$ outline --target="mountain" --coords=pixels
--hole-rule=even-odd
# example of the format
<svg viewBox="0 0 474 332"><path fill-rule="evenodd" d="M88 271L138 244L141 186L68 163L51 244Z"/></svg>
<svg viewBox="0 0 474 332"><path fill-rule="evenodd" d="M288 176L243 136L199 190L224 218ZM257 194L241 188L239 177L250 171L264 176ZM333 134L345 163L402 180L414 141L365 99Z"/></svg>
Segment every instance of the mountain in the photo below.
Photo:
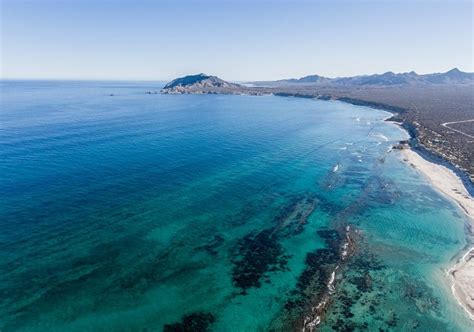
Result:
<svg viewBox="0 0 474 332"><path fill-rule="evenodd" d="M178 78L165 85L161 92L167 94L179 94L194 93L192 94L215 93L225 94L234 93L248 93L253 94L264 93L260 90L252 89L251 86L263 88L280 88L291 87L295 88L299 86L306 87L316 86L321 87L343 87L347 88L356 87L384 87L423 86L474 85L474 73L463 72L456 68L443 73L437 73L420 75L413 71L404 73L395 73L390 71L382 74L364 75L349 77L330 78L317 75L311 75L295 79L296 78L273 81L266 81L254 82L249 86L243 86L238 84L225 81L216 76L207 75L202 73L194 75L190 75Z"/></svg>
<svg viewBox="0 0 474 332"><path fill-rule="evenodd" d="M299 79L298 81L302 83L325 83L329 81L330 80L329 78L317 75L308 75L310 76L306 76Z"/></svg>
<svg viewBox="0 0 474 332"><path fill-rule="evenodd" d="M162 93L178 93L209 93L218 92L222 93L229 89L233 89L241 87L240 85L233 83L228 82L221 79L215 76L208 75L201 73L196 75L190 75L178 78L166 84L162 90Z"/></svg>
<svg viewBox="0 0 474 332"><path fill-rule="evenodd" d="M311 75L296 79L286 79L277 81L277 82L286 83L310 83L312 84L317 83L317 84L330 82L328 81L332 80L329 78L317 75Z"/></svg>
<svg viewBox="0 0 474 332"><path fill-rule="evenodd" d="M265 86L269 87L273 86L292 85L301 85L306 84L304 85L323 84L328 83L333 79L322 76L316 75L309 75L304 77L298 78L283 79L274 81L264 81L248 82L249 84L257 86Z"/></svg>
<svg viewBox="0 0 474 332"><path fill-rule="evenodd" d="M433 84L468 84L474 82L474 73L469 73L460 71L457 67L445 73L439 73L424 75L424 81Z"/></svg>
<svg viewBox="0 0 474 332"><path fill-rule="evenodd" d="M456 68L449 71L449 72L420 75L413 71L404 73L394 73L390 71L382 74L364 75L349 77L329 78L317 75L306 76L298 79L286 79L269 82L255 82L256 85L267 86L298 85L311 85L338 86L396 86L419 85L441 85L474 84L474 73L463 72Z"/></svg>
<svg viewBox="0 0 474 332"><path fill-rule="evenodd" d="M399 73L387 72L383 74L379 74L358 76L352 77L338 78L331 80L331 84L336 85L358 85L362 86L366 85L377 86L386 86L399 85L416 84L420 83L420 75L417 75L414 71L407 73Z"/></svg>

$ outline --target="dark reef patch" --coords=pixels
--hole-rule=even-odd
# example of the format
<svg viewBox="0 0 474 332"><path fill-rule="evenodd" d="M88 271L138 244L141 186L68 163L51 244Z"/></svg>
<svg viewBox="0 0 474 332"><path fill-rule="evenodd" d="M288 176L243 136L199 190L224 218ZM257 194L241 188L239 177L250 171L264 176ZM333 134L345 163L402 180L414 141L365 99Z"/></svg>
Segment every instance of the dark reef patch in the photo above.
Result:
<svg viewBox="0 0 474 332"><path fill-rule="evenodd" d="M215 320L214 316L210 313L200 312L196 312L183 317L181 322L170 324L166 324L163 328L163 332L202 332L209 331L209 327Z"/></svg>
<svg viewBox="0 0 474 332"><path fill-rule="evenodd" d="M275 219L275 224L274 233L278 233L279 236L287 237L301 233L309 217L314 210L316 206L317 201L313 195L301 195L293 198L288 205L283 208Z"/></svg>
<svg viewBox="0 0 474 332"><path fill-rule="evenodd" d="M332 301L332 295L335 291L336 277L336 272L343 270L345 266L346 259L351 256L358 232L348 226L335 229L324 229L317 231L318 235L323 239L326 245L325 248L321 248L307 254L305 262L306 266L304 270L298 278L295 290L289 295L289 299L285 304L284 308L285 310L284 317L289 317L285 323L288 330L294 330L313 331L321 322ZM345 315L350 316L353 315L348 308Z"/></svg>
<svg viewBox="0 0 474 332"><path fill-rule="evenodd" d="M432 324L434 330L447 330L444 321L432 321L433 317L441 316L438 299L433 295L432 289L423 282L410 275L404 274L383 264L367 243L365 239L361 238L358 243L355 255L347 263L343 278L335 295L332 304L327 313L321 328L330 328L337 331L372 330L376 331L415 330L419 325L428 326ZM418 318L407 321L400 320L400 316L406 315L406 313L389 310L393 305L392 301L403 302L407 312L419 312ZM387 289L387 278L391 279L390 283L395 285Z"/></svg>
<svg viewBox="0 0 474 332"><path fill-rule="evenodd" d="M249 234L239 241L238 246L238 253L237 258L232 261L234 267L232 275L234 285L242 290L242 293L245 294L248 288L261 286L261 280L264 276L266 272L281 270L285 268L288 256L283 256L283 249L276 235L275 236L270 228L255 235Z"/></svg>
<svg viewBox="0 0 474 332"><path fill-rule="evenodd" d="M318 209L332 216L335 216L343 210L344 208L342 205L331 201L322 195L314 195L317 200L317 205Z"/></svg>
<svg viewBox="0 0 474 332"><path fill-rule="evenodd" d="M237 245L233 254L233 270L232 275L234 286L241 289L241 293L245 295L249 288L261 286L262 281L269 283L269 273L286 269L287 261L291 256L285 254L280 241L285 238L289 238L302 232L306 224L309 217L315 209L318 201L313 195L308 194L290 196L288 204L282 207L274 219L274 226L257 233L248 234L238 241Z"/></svg>
<svg viewBox="0 0 474 332"><path fill-rule="evenodd" d="M339 256L330 249L320 249L315 252L308 253L305 260L306 268L298 278L297 283L297 293L300 297L296 300L290 300L284 305L288 310L296 307L302 309L306 306L307 300L313 296L313 294L318 294L326 288L326 284L330 277L332 264L337 263Z"/></svg>
<svg viewBox="0 0 474 332"><path fill-rule="evenodd" d="M323 239L324 239L326 245L331 249L337 251L340 249L342 242L344 238L337 230L326 229L322 229L317 231L317 234Z"/></svg>
<svg viewBox="0 0 474 332"><path fill-rule="evenodd" d="M318 235L324 239L328 248L318 249L307 254L305 261L306 268L298 278L297 285L297 290L300 295L306 294L311 297L320 292L324 289L336 264L341 260L340 250L342 246L344 238L335 230L318 230ZM291 301L286 305L291 308ZM303 301L304 304L307 301Z"/></svg>
<svg viewBox="0 0 474 332"><path fill-rule="evenodd" d="M353 316L352 307L360 297L360 293L369 292L374 285L370 271L380 269L381 266L373 255L364 261L361 257L365 257L356 245L362 238L359 232L350 226L352 219L363 211L377 199L375 204L386 203L392 203L397 197L387 185L377 176L371 176L366 180L358 197L346 207L337 206L331 202L325 202L324 207L333 218L329 228L317 231L318 235L325 241L325 248L315 250L307 254L305 269L298 278L297 285L286 304L284 316L290 319L285 323L291 329L295 329L311 331L322 323L335 302L341 321L330 321L338 330L364 329L364 325L349 321ZM336 284L348 283L347 279L353 280L352 286L357 290L357 294L350 294L344 290L336 291ZM378 200L375 193L382 191L386 189L387 195L383 197L382 202ZM354 277L349 271L357 266L363 271ZM374 303L374 308L378 304Z"/></svg>

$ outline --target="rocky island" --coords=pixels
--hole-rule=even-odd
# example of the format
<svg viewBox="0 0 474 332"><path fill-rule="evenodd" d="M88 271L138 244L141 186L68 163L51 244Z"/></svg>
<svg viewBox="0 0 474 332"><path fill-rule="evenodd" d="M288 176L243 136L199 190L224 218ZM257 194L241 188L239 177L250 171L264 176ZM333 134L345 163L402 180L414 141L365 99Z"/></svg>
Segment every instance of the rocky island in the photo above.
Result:
<svg viewBox="0 0 474 332"><path fill-rule="evenodd" d="M178 78L165 85L161 92L167 94L179 94L192 93L196 94L205 93L235 93L241 89L241 85L225 81L217 77L201 73L194 75L190 75Z"/></svg>

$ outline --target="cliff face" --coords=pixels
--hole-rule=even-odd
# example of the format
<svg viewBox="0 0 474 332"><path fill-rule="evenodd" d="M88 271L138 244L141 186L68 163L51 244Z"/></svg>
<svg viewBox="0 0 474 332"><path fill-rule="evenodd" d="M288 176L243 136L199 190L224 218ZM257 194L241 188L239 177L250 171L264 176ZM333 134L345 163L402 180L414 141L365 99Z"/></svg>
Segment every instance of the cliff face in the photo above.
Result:
<svg viewBox="0 0 474 332"><path fill-rule="evenodd" d="M206 75L201 73L201 74L185 76L174 80L165 85L161 92L167 94L179 94L192 93L196 94L203 93L225 93L240 87L240 85L233 83L228 82L221 79L215 76Z"/></svg>

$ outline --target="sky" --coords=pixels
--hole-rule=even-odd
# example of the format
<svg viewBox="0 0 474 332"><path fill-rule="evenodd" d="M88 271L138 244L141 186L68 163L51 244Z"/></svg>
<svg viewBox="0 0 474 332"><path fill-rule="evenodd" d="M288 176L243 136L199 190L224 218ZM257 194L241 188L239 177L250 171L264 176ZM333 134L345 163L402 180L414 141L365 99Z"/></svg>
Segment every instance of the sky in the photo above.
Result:
<svg viewBox="0 0 474 332"><path fill-rule="evenodd" d="M0 79L80 79L167 80L180 76L201 72L236 81L281 79L316 74L332 77L379 73L388 71L403 72L414 70L419 73L443 72L455 67L465 71L473 71L473 0L462 1L408 0L348 1L272 0L197 0L193 1L109 0L1 0L0 42L1 46Z"/></svg>

